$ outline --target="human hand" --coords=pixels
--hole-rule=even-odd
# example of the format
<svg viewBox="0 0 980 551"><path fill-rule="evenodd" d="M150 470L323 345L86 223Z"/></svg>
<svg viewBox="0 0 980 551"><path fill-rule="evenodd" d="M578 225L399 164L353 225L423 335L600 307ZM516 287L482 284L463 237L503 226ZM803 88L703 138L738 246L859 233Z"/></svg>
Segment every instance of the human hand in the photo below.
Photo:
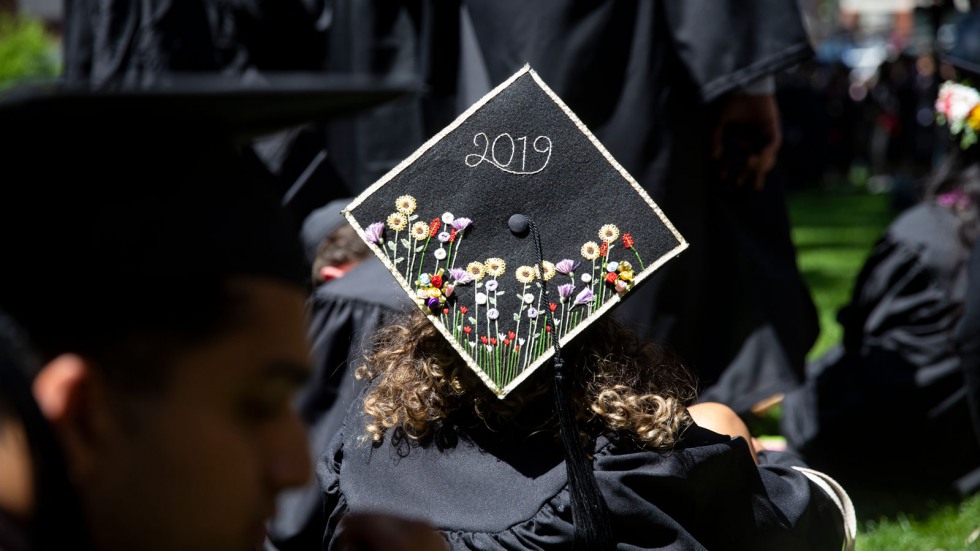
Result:
<svg viewBox="0 0 980 551"><path fill-rule="evenodd" d="M754 189L759 192L764 188L766 175L772 170L782 140L778 108L774 96L770 94L758 95L744 95L734 94L727 98L721 109L712 137L712 156L719 166L719 176L723 181L734 180L736 186L741 187L747 179L752 179Z"/></svg>
<svg viewBox="0 0 980 551"><path fill-rule="evenodd" d="M375 514L358 514L345 517L342 524L343 528L340 538L341 548L350 551L447 551L449 547L445 539L429 525L421 521L409 520L387 515Z"/></svg>

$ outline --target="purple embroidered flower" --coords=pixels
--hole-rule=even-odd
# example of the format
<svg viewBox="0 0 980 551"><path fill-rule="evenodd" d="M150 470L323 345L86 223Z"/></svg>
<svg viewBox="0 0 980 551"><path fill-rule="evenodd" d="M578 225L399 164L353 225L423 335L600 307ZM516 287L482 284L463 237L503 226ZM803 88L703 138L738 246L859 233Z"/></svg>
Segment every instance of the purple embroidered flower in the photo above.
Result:
<svg viewBox="0 0 980 551"><path fill-rule="evenodd" d="M448 232L442 231L444 232L440 232L437 236L438 240L442 243L445 243L449 241L450 237L450 233Z"/></svg>
<svg viewBox="0 0 980 551"><path fill-rule="evenodd" d="M471 219L463 217L458 217L453 220L451 224L456 231L462 231L471 225L472 222Z"/></svg>
<svg viewBox="0 0 980 551"><path fill-rule="evenodd" d="M365 232L366 238L371 244L379 242L381 238L381 234L384 228L384 224L381 222L376 222L369 225Z"/></svg>
<svg viewBox="0 0 980 551"><path fill-rule="evenodd" d="M495 280L488 280L485 286L487 291L492 292L496 291L498 288L498 282Z"/></svg>
<svg viewBox="0 0 980 551"><path fill-rule="evenodd" d="M575 305L585 304L594 301L594 294L590 289L586 288L581 291L576 297L574 301Z"/></svg>
<svg viewBox="0 0 980 551"><path fill-rule="evenodd" d="M487 311L486 315L489 320L494 320L498 319L499 315L499 311L495 308L491 308Z"/></svg>
<svg viewBox="0 0 980 551"><path fill-rule="evenodd" d="M439 298L435 297L430 297L427 301L427 305L430 309L434 309L439 307L440 303Z"/></svg>
<svg viewBox="0 0 980 551"><path fill-rule="evenodd" d="M538 313L537 309L533 307L529 307L527 311L527 314L528 318L533 319L537 317Z"/></svg>
<svg viewBox="0 0 980 551"><path fill-rule="evenodd" d="M574 272L576 270L580 263L576 263L570 259L563 259L555 265L556 270L561 273L567 275Z"/></svg>
<svg viewBox="0 0 980 551"><path fill-rule="evenodd" d="M450 268L450 274L453 279L454 283L461 285L469 283L473 281L472 277L467 270L460 268Z"/></svg>
<svg viewBox="0 0 980 551"><path fill-rule="evenodd" d="M575 287L573 284L564 284L558 286L558 292L561 299L566 299L571 296L574 291Z"/></svg>

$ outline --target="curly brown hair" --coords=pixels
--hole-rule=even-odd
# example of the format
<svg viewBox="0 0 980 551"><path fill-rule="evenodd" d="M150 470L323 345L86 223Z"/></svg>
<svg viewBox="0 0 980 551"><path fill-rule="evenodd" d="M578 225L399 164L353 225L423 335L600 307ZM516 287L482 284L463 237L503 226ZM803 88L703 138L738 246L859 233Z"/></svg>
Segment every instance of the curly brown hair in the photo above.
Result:
<svg viewBox="0 0 980 551"><path fill-rule="evenodd" d="M366 428L369 438L380 443L389 429L416 441L426 440L452 413L472 411L490 427L504 427L513 422L526 405L552 395L553 381L551 365L543 366L503 400L494 395L463 362L423 313L416 311L400 322L386 327L377 333L366 364L357 369L358 378L370 378L374 382L365 397L363 408L371 419ZM572 389L578 419L585 438L592 439L602 432L612 431L648 448L665 449L673 446L684 428L692 422L685 407L696 398L696 383L692 374L661 346L645 342L607 315L596 322L562 350L573 376ZM553 415L544 422L557 432L557 420Z"/></svg>

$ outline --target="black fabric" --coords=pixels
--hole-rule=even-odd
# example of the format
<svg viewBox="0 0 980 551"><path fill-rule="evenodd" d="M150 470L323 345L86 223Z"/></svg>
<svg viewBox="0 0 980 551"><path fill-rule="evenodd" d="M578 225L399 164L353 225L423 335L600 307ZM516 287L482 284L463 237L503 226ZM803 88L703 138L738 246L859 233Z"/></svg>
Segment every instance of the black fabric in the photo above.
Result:
<svg viewBox="0 0 980 551"><path fill-rule="evenodd" d="M354 371L364 363L364 354L373 334L397 316L414 307L379 260L370 258L356 266L342 277L323 284L315 290L311 299L309 332L314 368L313 376L297 398L297 407L308 428L312 458L315 462L341 428L350 405L362 390L364 383L354 378ZM268 526L269 537L267 549L316 549L322 536L322 501L318 483L314 478L305 487L284 492L278 500L276 514Z"/></svg>
<svg viewBox="0 0 980 551"><path fill-rule="evenodd" d="M456 419L441 445L422 446L388 440L376 447L361 440L366 420L360 411L352 410L342 435L336 439L317 465L327 515L322 549L337 549L339 522L344 514L374 512L413 516L428 521L442 532L453 549L568 549L574 535L560 442L552 431L535 431L528 435L491 431L474 419ZM692 425L679 446L667 454L637 448L610 435L598 438L592 455L596 479L609 507L617 550L676 549L841 549L844 526L839 512L828 496L791 467L803 464L790 454L763 451L759 468L752 461L744 439L730 439Z"/></svg>
<svg viewBox="0 0 980 551"><path fill-rule="evenodd" d="M241 83L273 85L285 74L316 88L325 69L349 75L417 76L413 73L382 73L363 66L346 68L336 62L328 64L328 56L341 59L349 48L334 43L335 52L331 55L331 22L342 13L341 7L322 0L252 0L185 2L166 0L139 3L126 0L79 0L65 3L63 40L64 82L94 90L126 89L136 86L157 86L177 74L194 76L222 74ZM344 150L351 135L338 136L327 155L328 130L323 124L266 137L255 149L259 157L275 175L285 204L299 221L331 199L352 195L358 189L347 189L337 168L343 169L351 155ZM294 96L293 101L282 101L270 114L261 104L251 103L252 109L240 109L237 117L258 119L280 117L305 107ZM363 87L335 106L341 111L382 103L375 91ZM373 166L357 158L355 166ZM385 94L387 100L398 94ZM366 7L374 3L358 2Z"/></svg>
<svg viewBox="0 0 980 551"><path fill-rule="evenodd" d="M963 368L954 346L955 330L962 314L966 288L968 249L959 236L957 219L948 209L929 202L917 205L896 219L879 241L858 276L851 301L838 315L844 331L842 344L809 366L806 385L786 396L783 407L782 429L790 445L801 452L814 467L858 483L891 483L907 480L911 472L921 481L949 482L980 463L980 450L971 425ZM929 435L929 445L895 445L908 440L910 434ZM855 456L878 458L874 470L854 460Z"/></svg>
<svg viewBox="0 0 980 551"><path fill-rule="evenodd" d="M538 256L527 234L514 235L507 223L514 214L523 214L535 221L545 258L555 264L562 260L581 265L570 274L555 274L550 284L553 290L563 283L576 287L563 303L553 292L554 316L565 318L559 331L565 342L643 281L666 256L683 246L664 220L614 165L527 71L523 73L430 145L409 163L353 202L349 214L363 231L373 224L385 225L381 240L372 249L392 266L405 290L415 299L426 286L421 276L435 275L442 269L443 284L455 286L455 291L442 288L438 306L430 307L431 318L450 341L479 367L499 392L552 354L542 320L527 313L551 306L542 299L540 281L518 280L520 268L538 265ZM450 276L451 269L465 269L472 262L484 263L490 258L502 258L507 264L501 273L468 283ZM632 264L629 283L619 292L603 280L612 261ZM412 197L404 226L391 223L400 198ZM605 255L599 255L600 228L616 226ZM575 306L573 300L586 288L596 295L592 302ZM413 225L424 226L421 239L409 238ZM582 249L589 242L597 252L590 259ZM498 291L487 291L484 284L499 281ZM489 295L483 307L477 302L476 293ZM452 226L465 218L473 223L465 228ZM455 221L443 222L443 213L454 215ZM443 233L454 242L444 242L435 237ZM582 273L592 277L590 284L581 282ZM487 317L493 308L499 312L499 318ZM449 250L444 261L434 255Z"/></svg>
<svg viewBox="0 0 980 551"><path fill-rule="evenodd" d="M980 241L976 241L970 254L968 269L968 281L964 304L963 315L956 330L955 341L966 388L970 415L978 444L980 444Z"/></svg>
<svg viewBox="0 0 980 551"><path fill-rule="evenodd" d="M477 52L463 51L463 59L484 61L485 67L466 66L465 75L484 75L493 86L529 62L625 168L645 188L692 246L619 306L615 316L646 337L670 344L698 373L707 399L720 400L744 412L760 399L794 387L801 381L805 356L818 331L816 312L796 267L781 184L771 179L764 193L733 192L716 181L708 154L710 126L718 106L704 101L719 97L756 77L786 67L811 55L796 3L777 1L754 2L669 0L653 2L632 0L576 1L467 0L464 4L472 24ZM369 11L361 19L337 20L335 37L351 36L359 42L363 67L380 52L398 60L412 56L408 46L400 59L388 49L394 42L376 34L389 20ZM418 117L405 109L394 115L405 127L389 125L375 135L399 147L412 142L419 134ZM412 35L405 44L417 44L423 37ZM467 100L471 101L489 90L485 87ZM424 126L431 133L443 124Z"/></svg>

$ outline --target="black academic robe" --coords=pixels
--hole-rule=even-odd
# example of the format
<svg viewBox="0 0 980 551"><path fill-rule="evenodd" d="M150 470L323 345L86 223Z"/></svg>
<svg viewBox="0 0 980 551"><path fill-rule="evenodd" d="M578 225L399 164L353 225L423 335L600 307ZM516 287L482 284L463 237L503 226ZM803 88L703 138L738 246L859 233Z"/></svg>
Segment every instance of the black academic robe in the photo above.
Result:
<svg viewBox="0 0 980 551"><path fill-rule="evenodd" d="M354 371L364 363L364 354L373 334L407 309L415 307L378 259L372 257L357 265L342 277L319 286L314 292L310 302L310 323L309 332L314 368L313 376L298 396L297 407L308 429L312 459L316 460L341 428L348 409L363 387L363 383L354 377ZM285 492L278 500L276 517L269 524L269 549L308 549L318 544L322 531L320 490L315 480L311 480L305 487Z"/></svg>
<svg viewBox="0 0 980 551"><path fill-rule="evenodd" d="M744 412L760 399L795 387L802 379L804 359L818 332L816 312L798 272L780 182L771 181L764 192L736 191L717 182L709 158L710 127L719 98L761 77L805 59L812 52L795 2L769 0L746 3L733 0L540 0L476 0L369 3L338 0L332 32L331 62L348 62L339 67L393 74L411 70L427 85L428 95L412 109L390 105L385 119L358 120L335 144L351 149L340 157L365 160L358 164L378 176L421 144L420 136L441 129L448 100L455 95L459 112L528 62L586 124L610 152L652 196L692 246L620 305L617 315L640 334L669 344L698 372L706 399L720 400ZM370 183L370 178L357 181L360 191Z"/></svg>
<svg viewBox="0 0 980 551"><path fill-rule="evenodd" d="M980 450L972 428L963 368L954 343L955 331L963 311L969 250L958 233L959 221L951 211L930 201L907 210L890 225L859 273L851 301L838 315L843 329L843 343L809 366L806 385L786 395L783 405L782 429L790 445L802 452L809 462L830 474L862 482L933 481L949 482L980 464ZM873 470L854 458L860 456L877 458Z"/></svg>
<svg viewBox="0 0 980 551"><path fill-rule="evenodd" d="M523 435L507 430L491 431L475 419L457 419L428 445L392 441L391 434L377 447L364 440L366 420L362 411L353 408L343 431L316 465L327 519L322 548L335 551L342 526L340 522L346 513L384 513L423 519L439 530L454 550L524 550L569 549L574 533L562 446L553 431L543 430ZM599 437L591 454L595 476L608 508L617 550L681 549L842 549L844 522L831 497L793 467L803 465L790 454L763 452L760 467L753 463L746 443L691 425L676 448L668 452L649 451L611 433Z"/></svg>

